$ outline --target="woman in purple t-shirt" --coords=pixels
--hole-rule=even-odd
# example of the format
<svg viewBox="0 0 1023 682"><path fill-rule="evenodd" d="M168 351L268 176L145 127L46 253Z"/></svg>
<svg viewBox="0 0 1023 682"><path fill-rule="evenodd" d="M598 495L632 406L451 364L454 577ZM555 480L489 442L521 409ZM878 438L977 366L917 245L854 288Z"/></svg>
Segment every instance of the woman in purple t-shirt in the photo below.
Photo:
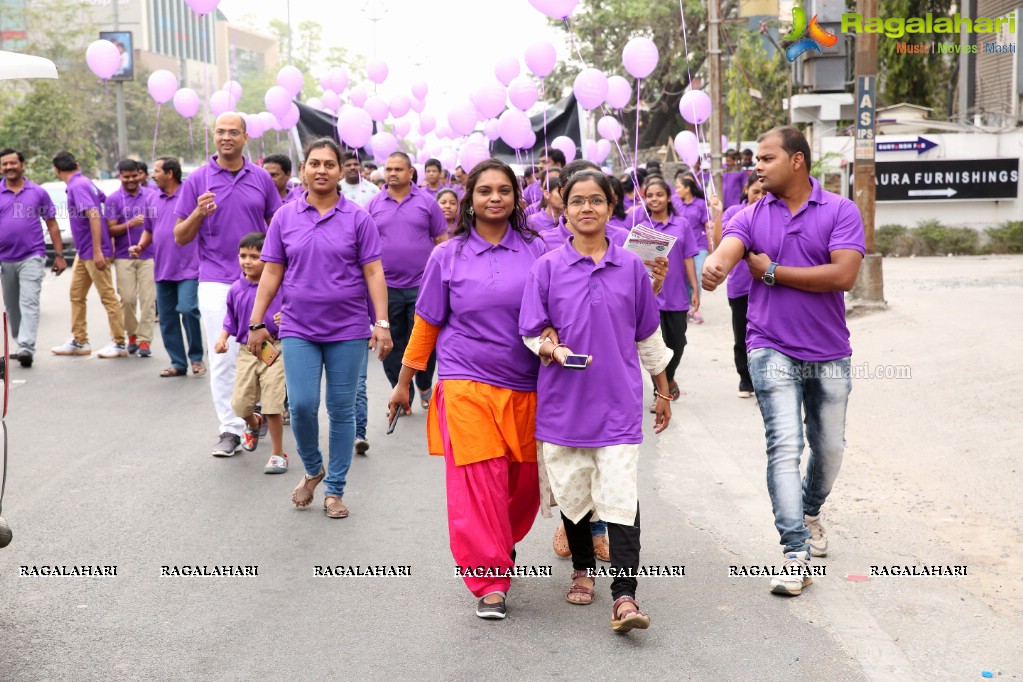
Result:
<svg viewBox="0 0 1023 682"><path fill-rule="evenodd" d="M696 179L689 173L676 179L675 188L680 200L680 216L693 232L699 251L694 260L697 282L699 286L703 263L712 249L708 239L708 214L704 193ZM697 324L703 324L704 321L698 309L690 310L688 319ZM692 287L688 287L688 293L692 296Z"/></svg>
<svg viewBox="0 0 1023 682"><path fill-rule="evenodd" d="M638 494L638 454L642 441L643 391L640 364L653 376L657 390L655 432L665 430L672 414L665 371L671 356L659 333L659 311L642 259L608 239L605 226L615 199L609 181L601 171L584 171L573 175L565 187L567 216L574 233L564 245L537 260L530 270L518 322L525 344L545 361L538 378L536 434L542 453L540 468L541 500L546 517L553 498L560 510L573 558L573 582L566 597L570 604L592 604L595 582L591 572L596 568L589 522L594 515L607 522L610 539L610 561L617 575L612 582L612 628L620 632L648 628L650 621L635 601L640 542ZM560 344L539 336L546 327L557 329ZM615 395L615 401L589 401L586 396Z"/></svg>
<svg viewBox="0 0 1023 682"><path fill-rule="evenodd" d="M459 198L457 194L453 189L445 188L438 191L436 195L436 199L444 215L447 225L447 229L446 234L449 239L453 236L454 232L457 227L457 217L459 202Z"/></svg>

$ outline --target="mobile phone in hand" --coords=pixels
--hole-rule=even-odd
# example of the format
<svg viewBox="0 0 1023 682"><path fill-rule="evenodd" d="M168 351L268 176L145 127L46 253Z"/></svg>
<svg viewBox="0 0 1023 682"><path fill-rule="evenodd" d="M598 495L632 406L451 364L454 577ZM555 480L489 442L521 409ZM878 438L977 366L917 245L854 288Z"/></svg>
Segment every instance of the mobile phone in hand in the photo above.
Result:
<svg viewBox="0 0 1023 682"><path fill-rule="evenodd" d="M393 433L395 429L397 423L402 413L402 409L403 409L400 405L396 405L394 415L389 422L388 428L386 432L389 435Z"/></svg>
<svg viewBox="0 0 1023 682"><path fill-rule="evenodd" d="M273 344L268 341L264 341L261 346L259 357L269 368L276 361L280 354Z"/></svg>
<svg viewBox="0 0 1023 682"><path fill-rule="evenodd" d="M568 354L565 361L564 368L582 370L586 368L588 364L588 356L584 354Z"/></svg>

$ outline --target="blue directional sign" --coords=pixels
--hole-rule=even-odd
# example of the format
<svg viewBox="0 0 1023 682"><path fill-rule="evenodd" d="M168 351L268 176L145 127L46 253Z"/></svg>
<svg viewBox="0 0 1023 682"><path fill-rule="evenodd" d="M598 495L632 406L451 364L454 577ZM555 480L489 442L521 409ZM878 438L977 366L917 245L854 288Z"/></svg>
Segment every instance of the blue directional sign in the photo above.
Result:
<svg viewBox="0 0 1023 682"><path fill-rule="evenodd" d="M876 152L893 152L916 151L918 155L938 146L938 143L932 141L922 137L918 136L915 141L895 141L877 142L876 147Z"/></svg>

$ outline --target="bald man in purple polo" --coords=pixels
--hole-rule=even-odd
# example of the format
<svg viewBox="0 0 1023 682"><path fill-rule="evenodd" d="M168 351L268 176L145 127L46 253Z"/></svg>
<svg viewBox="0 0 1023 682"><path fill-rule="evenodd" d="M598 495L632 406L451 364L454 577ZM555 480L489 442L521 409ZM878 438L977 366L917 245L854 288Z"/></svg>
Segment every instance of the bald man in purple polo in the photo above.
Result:
<svg viewBox="0 0 1023 682"><path fill-rule="evenodd" d="M756 170L766 196L735 215L724 230L722 243L703 265L703 287L712 292L745 254L753 281L749 293L746 343L750 373L765 424L768 466L768 488L785 557L783 574L771 578L772 593L795 596L810 583L810 556L826 556L829 544L819 514L838 476L843 456L846 413L849 392L851 347L845 317L844 293L854 286L866 247L862 219L853 201L823 190L816 179L810 177L811 153L806 138L794 127L774 128L760 137ZM810 451L804 479L799 480L804 425Z"/></svg>
<svg viewBox="0 0 1023 682"><path fill-rule="evenodd" d="M387 182L385 189L368 202L366 208L376 223L382 243L382 262L388 290L389 318L394 349L383 362L385 372L392 386L396 385L401 369L401 363L413 326L416 302L426 263L435 245L446 240L447 224L443 212L435 199L412 183L412 166L410 158L402 152L396 152L387 159L384 171ZM415 383L425 404L432 394L432 380L436 357L432 354L427 369L416 374Z"/></svg>
<svg viewBox="0 0 1023 682"><path fill-rule="evenodd" d="M198 303L207 340L217 339L223 326L228 290L241 274L238 259L238 244L245 235L254 231L265 232L270 220L283 203L277 188L268 172L244 159L243 150L248 139L244 119L236 112L220 114L214 125L213 138L218 153L189 176L181 187L175 211L177 218L174 234L175 242L181 247L197 239L199 244ZM210 356L211 392L220 423L220 437L212 452L213 456L228 457L239 451L244 422L234 413L231 402L238 349L237 340L230 338L228 352Z"/></svg>

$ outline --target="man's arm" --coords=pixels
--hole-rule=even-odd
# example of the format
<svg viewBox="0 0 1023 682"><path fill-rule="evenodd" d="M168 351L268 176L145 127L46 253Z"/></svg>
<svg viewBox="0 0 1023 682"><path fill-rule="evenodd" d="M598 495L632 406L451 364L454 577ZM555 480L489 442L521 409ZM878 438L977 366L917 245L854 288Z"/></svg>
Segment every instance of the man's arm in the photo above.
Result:
<svg viewBox="0 0 1023 682"><path fill-rule="evenodd" d="M714 291L726 278L728 274L743 256L746 250L744 244L738 237L727 236L722 239L721 243L715 251L706 258L703 266L702 281L703 288L708 291Z"/></svg>
<svg viewBox="0 0 1023 682"><path fill-rule="evenodd" d="M216 205L214 201L214 192L205 192L196 199L196 205L186 218L178 217L174 230L175 243L179 246L184 246L192 242L197 237L202 221L216 210Z"/></svg>
<svg viewBox="0 0 1023 682"><path fill-rule="evenodd" d="M54 262L54 270L59 274L67 269L67 265L66 260L63 254L64 248L58 224L54 218L47 218L45 222L49 231L56 256Z"/></svg>
<svg viewBox="0 0 1023 682"><path fill-rule="evenodd" d="M810 292L850 291L855 284L863 257L859 251L852 249L840 249L830 252L831 263L817 266L799 267L778 265L774 272L776 284ZM750 267L750 272L754 279L762 279L771 262L771 258L765 254L751 254L747 257Z"/></svg>
<svg viewBox="0 0 1023 682"><path fill-rule="evenodd" d="M106 269L107 265L105 258L102 252L102 225L99 210L95 208L91 208L87 210L93 247L93 261L98 270L102 270Z"/></svg>

